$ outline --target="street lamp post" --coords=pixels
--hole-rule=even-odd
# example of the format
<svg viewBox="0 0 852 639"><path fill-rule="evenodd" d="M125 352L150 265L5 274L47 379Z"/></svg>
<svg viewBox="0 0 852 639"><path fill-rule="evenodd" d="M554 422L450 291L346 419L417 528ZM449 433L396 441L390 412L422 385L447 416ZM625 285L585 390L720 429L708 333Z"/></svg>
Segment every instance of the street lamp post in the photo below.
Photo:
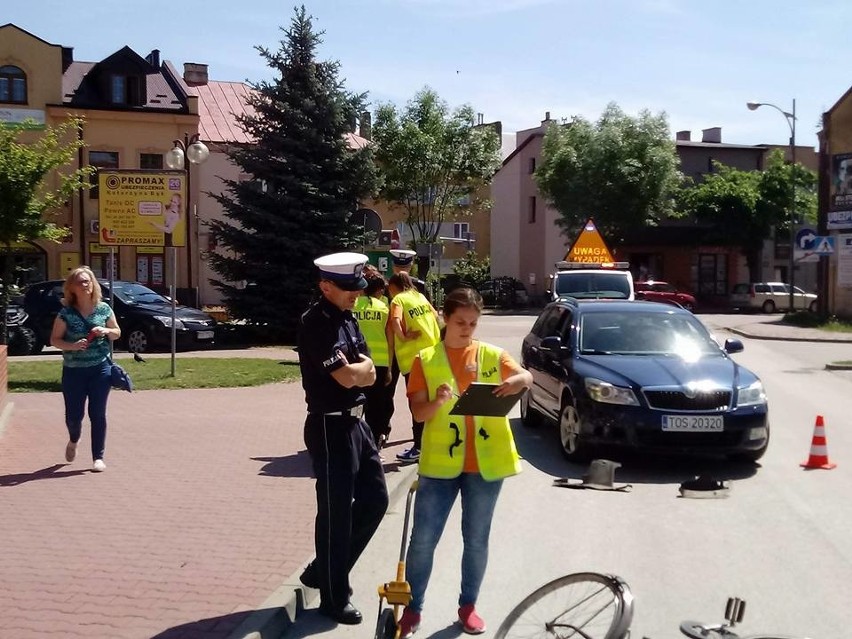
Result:
<svg viewBox="0 0 852 639"><path fill-rule="evenodd" d="M794 246L796 217L796 203L795 198L796 194L795 177L796 151L796 102L793 98L792 105L792 112L788 112L771 103L747 102L747 108L753 111L762 106L767 106L775 109L783 115L790 129L790 138L789 142L792 166L791 177L791 188L789 258L789 308L791 313L795 311L794 300L794 273L795 263L794 256L795 250Z"/></svg>
<svg viewBox="0 0 852 639"><path fill-rule="evenodd" d="M190 165L195 164L201 164L207 160L209 155L209 148L201 141L198 133L192 134L184 133L184 140L177 139L172 142L174 146L165 156L166 165L171 169L183 169L186 174L187 198L186 207L187 211L186 228L187 276L188 286L191 290L193 281L192 272L192 218L195 217L192 202L191 179Z"/></svg>

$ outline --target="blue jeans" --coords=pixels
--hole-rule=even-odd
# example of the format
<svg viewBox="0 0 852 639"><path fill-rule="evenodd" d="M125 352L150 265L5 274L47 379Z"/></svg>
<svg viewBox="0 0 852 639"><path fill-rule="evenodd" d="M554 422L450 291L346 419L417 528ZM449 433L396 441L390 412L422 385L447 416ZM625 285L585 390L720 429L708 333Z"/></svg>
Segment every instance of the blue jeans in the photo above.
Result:
<svg viewBox="0 0 852 639"><path fill-rule="evenodd" d="M412 589L412 601L409 607L418 612L422 611L427 587L433 564L434 552L443 532L449 514L459 492L461 492L463 549L459 606L476 603L487 564L489 536L494 509L503 481L485 481L479 473L462 473L459 477L451 479L439 479L420 477L415 497L413 529L406 560L406 577Z"/></svg>
<svg viewBox="0 0 852 639"><path fill-rule="evenodd" d="M91 447L93 460L102 459L104 455L105 442L107 425L106 416L107 401L111 386L110 361L106 359L102 362L93 366L75 368L63 366L62 373L62 387L65 405L65 420L71 442L76 443L80 438L86 402L88 398L88 413L92 428Z"/></svg>

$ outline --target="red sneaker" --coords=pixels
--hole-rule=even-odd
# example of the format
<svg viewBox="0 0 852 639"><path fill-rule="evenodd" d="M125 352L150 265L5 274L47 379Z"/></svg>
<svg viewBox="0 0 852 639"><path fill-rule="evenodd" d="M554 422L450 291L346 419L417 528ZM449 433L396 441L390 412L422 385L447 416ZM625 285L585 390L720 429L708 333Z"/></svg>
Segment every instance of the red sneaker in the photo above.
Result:
<svg viewBox="0 0 852 639"><path fill-rule="evenodd" d="M398 624L400 632L400 639L409 639L419 628L421 620L421 614L406 606Z"/></svg>
<svg viewBox="0 0 852 639"><path fill-rule="evenodd" d="M470 634L482 634L486 629L486 625L483 619L477 613L473 604L468 604L458 609L459 620L463 627L464 632Z"/></svg>

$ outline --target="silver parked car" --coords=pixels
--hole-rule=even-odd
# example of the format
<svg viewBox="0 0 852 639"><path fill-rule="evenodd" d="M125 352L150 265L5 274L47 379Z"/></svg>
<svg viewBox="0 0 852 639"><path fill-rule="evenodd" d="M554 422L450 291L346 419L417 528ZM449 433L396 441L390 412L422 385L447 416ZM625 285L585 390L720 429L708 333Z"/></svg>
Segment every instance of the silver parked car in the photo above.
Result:
<svg viewBox="0 0 852 639"><path fill-rule="evenodd" d="M783 310L788 312L790 305L790 288L788 284L780 282L759 282L757 283L741 283L735 285L729 299L731 307L740 310L760 310L765 313L772 313ZM808 310L812 312L817 312L817 295L806 292L800 288L794 286L794 306L796 310Z"/></svg>

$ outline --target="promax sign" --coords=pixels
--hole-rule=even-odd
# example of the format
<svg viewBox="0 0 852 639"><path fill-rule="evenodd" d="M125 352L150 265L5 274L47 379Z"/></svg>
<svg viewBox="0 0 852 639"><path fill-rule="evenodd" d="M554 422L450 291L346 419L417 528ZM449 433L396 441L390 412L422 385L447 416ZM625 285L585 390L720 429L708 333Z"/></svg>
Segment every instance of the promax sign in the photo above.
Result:
<svg viewBox="0 0 852 639"><path fill-rule="evenodd" d="M564 261L596 264L614 262L614 259L594 223L591 217L586 222L582 230L566 256Z"/></svg>

